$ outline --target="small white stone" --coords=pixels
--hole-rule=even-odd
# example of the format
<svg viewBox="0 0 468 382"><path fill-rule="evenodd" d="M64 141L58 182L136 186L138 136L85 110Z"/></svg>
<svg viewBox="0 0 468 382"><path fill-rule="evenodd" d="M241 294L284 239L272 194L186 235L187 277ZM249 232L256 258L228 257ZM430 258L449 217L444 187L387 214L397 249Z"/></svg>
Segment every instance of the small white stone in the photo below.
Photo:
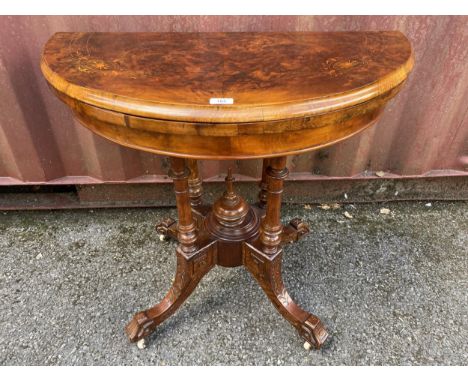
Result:
<svg viewBox="0 0 468 382"><path fill-rule="evenodd" d="M375 174L379 177L383 177L385 174L385 172L383 171L377 171Z"/></svg>
<svg viewBox="0 0 468 382"><path fill-rule="evenodd" d="M425 206L427 207L431 207L432 205L432 203L428 202L430 203L426 203Z"/></svg>
<svg viewBox="0 0 468 382"><path fill-rule="evenodd" d="M390 209L386 208L381 208L380 210L380 214L382 214L386 215L390 214Z"/></svg>
<svg viewBox="0 0 468 382"><path fill-rule="evenodd" d="M165 235L161 234L159 236L159 240L162 241L166 240L165 239Z"/></svg>
<svg viewBox="0 0 468 382"><path fill-rule="evenodd" d="M347 193L344 193L344 198L347 199L348 199L348 197Z"/></svg>
<svg viewBox="0 0 468 382"><path fill-rule="evenodd" d="M36 260L37 258L38 260L42 258L43 257L42 253L40 253L36 256Z"/></svg>
<svg viewBox="0 0 468 382"><path fill-rule="evenodd" d="M309 342L305 341L303 346L305 350L309 350L313 347L312 346Z"/></svg>
<svg viewBox="0 0 468 382"><path fill-rule="evenodd" d="M140 339L137 343L137 347L140 349L145 349L146 347L146 343L144 338Z"/></svg>
<svg viewBox="0 0 468 382"><path fill-rule="evenodd" d="M345 217L349 219L351 219L354 217L347 211L345 211L344 214Z"/></svg>

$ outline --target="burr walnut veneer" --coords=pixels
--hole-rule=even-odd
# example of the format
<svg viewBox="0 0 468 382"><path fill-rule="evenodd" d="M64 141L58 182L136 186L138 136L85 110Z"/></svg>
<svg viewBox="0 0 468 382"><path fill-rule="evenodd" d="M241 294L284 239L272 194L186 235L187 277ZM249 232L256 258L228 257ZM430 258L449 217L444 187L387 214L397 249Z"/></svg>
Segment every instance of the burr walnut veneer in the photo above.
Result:
<svg viewBox="0 0 468 382"><path fill-rule="evenodd" d="M284 245L296 241L310 230L299 218L284 226L279 221L283 180L287 177L286 156L319 148L347 138L372 125L378 118L387 102L400 90L414 63L409 41L400 32L384 32L276 33L57 33L47 43L42 54L41 69L51 88L72 110L76 118L85 126L96 133L122 145L170 157L178 211L178 223L168 218L157 226L158 233L178 240L176 273L172 287L160 303L135 315L125 329L131 341L141 341L174 312L191 293L205 274L215 265L230 267L243 265L250 271L278 310L298 331L308 344L319 348L327 338L327 332L317 317L299 307L291 298L284 287L281 274L281 261ZM231 172L226 176L226 191L212 207L202 203L202 182L198 172L197 159L239 159L264 157L258 204L249 206L235 191Z"/></svg>

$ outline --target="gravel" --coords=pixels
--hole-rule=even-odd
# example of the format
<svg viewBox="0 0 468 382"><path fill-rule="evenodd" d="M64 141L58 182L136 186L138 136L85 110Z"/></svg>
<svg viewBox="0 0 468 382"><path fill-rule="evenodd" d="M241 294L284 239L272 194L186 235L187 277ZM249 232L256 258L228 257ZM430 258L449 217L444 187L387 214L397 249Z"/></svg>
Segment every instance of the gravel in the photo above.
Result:
<svg viewBox="0 0 468 382"><path fill-rule="evenodd" d="M401 202L342 206L328 209L298 205L284 205L283 222L299 216L310 224L312 233L285 249L283 276L290 294L302 306L320 317L330 332L330 337L323 349L306 351L300 338L292 327L279 315L253 279L243 268L215 268L202 281L194 293L176 314L163 323L149 339L146 349L140 350L125 337L123 327L136 311L150 307L162 298L170 285L175 266L175 242L161 242L153 227L166 215L176 217L175 209L130 209L0 212L0 365L434 365L468 365L468 310L467 293L468 203L460 202L405 203ZM390 209L387 214L380 213L382 208Z"/></svg>

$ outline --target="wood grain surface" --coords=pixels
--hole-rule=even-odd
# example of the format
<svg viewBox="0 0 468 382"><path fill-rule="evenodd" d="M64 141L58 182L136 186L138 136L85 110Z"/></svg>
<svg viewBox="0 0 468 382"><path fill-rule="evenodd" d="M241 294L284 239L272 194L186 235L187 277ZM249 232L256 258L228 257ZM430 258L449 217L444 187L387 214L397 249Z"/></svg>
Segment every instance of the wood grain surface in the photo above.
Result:
<svg viewBox="0 0 468 382"><path fill-rule="evenodd" d="M347 138L372 125L380 115L389 99L397 94L413 66L412 46L401 32L356 32L302 33L57 33L46 44L42 55L41 68L52 89L74 112L76 119L97 134L125 146L164 155L197 159L241 159L274 157L300 153L330 145ZM233 105L211 105L210 98L233 98Z"/></svg>
<svg viewBox="0 0 468 382"><path fill-rule="evenodd" d="M218 123L266 121L324 113L365 102L386 92L405 80L413 64L411 45L401 32L388 32L278 33L57 33L46 43L42 58L42 70L50 84L70 97L95 106L134 115L160 119L196 122L214 122ZM234 105L210 105L210 98L233 98Z"/></svg>

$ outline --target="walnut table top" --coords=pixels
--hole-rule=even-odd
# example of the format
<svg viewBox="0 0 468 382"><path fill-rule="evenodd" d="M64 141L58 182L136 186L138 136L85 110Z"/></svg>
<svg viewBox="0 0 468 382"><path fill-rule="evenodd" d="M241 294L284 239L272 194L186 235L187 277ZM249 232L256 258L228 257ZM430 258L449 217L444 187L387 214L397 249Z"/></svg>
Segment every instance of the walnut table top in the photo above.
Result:
<svg viewBox="0 0 468 382"><path fill-rule="evenodd" d="M413 65L412 49L406 37L399 32L216 33L57 33L47 42L42 55L41 68L49 84L72 109L83 124L98 134L124 145L160 154L201 159L235 159L278 156L303 152L337 142L371 125L378 117L387 101L397 93Z"/></svg>

